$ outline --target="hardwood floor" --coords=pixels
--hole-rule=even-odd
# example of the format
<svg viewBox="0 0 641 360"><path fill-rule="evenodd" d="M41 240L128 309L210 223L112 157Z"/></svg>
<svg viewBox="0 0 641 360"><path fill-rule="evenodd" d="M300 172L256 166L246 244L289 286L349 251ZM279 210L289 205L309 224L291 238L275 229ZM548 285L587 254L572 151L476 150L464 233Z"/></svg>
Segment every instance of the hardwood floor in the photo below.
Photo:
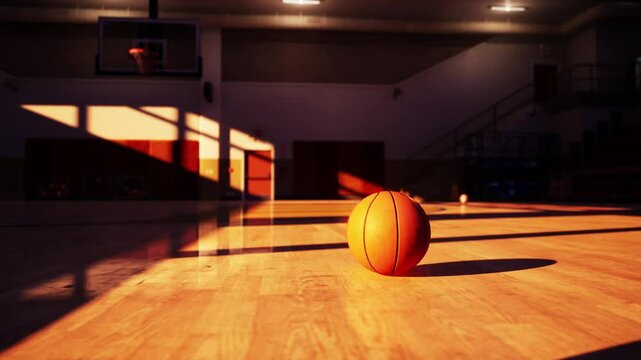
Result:
<svg viewBox="0 0 641 360"><path fill-rule="evenodd" d="M171 359L256 358L266 359L417 358L561 358L610 349L631 342L626 354L641 352L641 227L641 212L629 207L497 204L471 203L464 207L449 203L422 204L431 219L433 241L425 258L413 273L400 277L386 277L368 271L356 262L346 245L346 219L356 201L278 201L245 205L234 203L2 203L0 211L0 359Z"/></svg>

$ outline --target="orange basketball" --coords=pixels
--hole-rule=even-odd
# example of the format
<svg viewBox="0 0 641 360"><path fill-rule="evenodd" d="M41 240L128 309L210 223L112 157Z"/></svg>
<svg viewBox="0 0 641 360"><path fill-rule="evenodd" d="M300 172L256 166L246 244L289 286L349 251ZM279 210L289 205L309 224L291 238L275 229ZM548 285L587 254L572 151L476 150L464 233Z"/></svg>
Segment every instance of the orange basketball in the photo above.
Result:
<svg viewBox="0 0 641 360"><path fill-rule="evenodd" d="M417 265L425 255L428 249L431 235L430 225L426 215L420 205L407 196L398 192L388 191L382 191L368 196L355 206L349 218L347 234L349 247L357 261L367 268L378 273L386 275L394 275L406 273Z"/></svg>

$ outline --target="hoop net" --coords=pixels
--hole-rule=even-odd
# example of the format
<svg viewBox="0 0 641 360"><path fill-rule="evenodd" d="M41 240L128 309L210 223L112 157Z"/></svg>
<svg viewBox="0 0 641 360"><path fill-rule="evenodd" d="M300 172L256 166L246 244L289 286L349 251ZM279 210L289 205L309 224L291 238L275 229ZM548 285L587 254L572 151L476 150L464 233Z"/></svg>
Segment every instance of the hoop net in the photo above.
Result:
<svg viewBox="0 0 641 360"><path fill-rule="evenodd" d="M137 72L140 74L149 74L155 69L155 65L157 60L157 54L154 52L148 49L137 47L129 49L128 54L134 61L136 65Z"/></svg>

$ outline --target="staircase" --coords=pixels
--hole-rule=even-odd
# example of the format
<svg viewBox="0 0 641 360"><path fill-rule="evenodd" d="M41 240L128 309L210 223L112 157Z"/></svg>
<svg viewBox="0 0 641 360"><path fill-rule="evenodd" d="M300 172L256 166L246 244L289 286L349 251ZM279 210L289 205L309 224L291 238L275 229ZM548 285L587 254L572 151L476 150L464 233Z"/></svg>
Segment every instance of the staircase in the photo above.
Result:
<svg viewBox="0 0 641 360"><path fill-rule="evenodd" d="M641 201L641 156L638 148L641 141L641 64L623 63L625 64L579 64L567 70L566 90L564 95L546 104L547 111L554 113L580 106L610 108L610 116L604 116L593 125L582 130L581 140L569 144L569 152L563 158L559 167L550 173L550 196L557 200L618 202ZM627 112L627 122L622 114Z"/></svg>
<svg viewBox="0 0 641 360"><path fill-rule="evenodd" d="M641 101L641 63L619 63L615 64L575 64L559 74L560 95L546 102L543 107L549 114L554 114L581 106L596 106L627 107L634 106Z"/></svg>
<svg viewBox="0 0 641 360"><path fill-rule="evenodd" d="M562 159L561 165L550 174L552 188L551 195L557 200L593 201L612 202L641 201L641 156L638 148L641 143L641 120L638 116L641 112L637 111L637 118L625 125L615 110L608 119L603 119L597 122L595 128L583 131L581 141L571 144L569 154Z"/></svg>
<svg viewBox="0 0 641 360"><path fill-rule="evenodd" d="M472 132L485 131L491 129L496 130L499 124L518 110L529 104L533 104L532 83L528 83L520 87L449 131L416 151L408 156L406 160L427 159L431 159L445 157L455 157L459 155L462 150L463 141L466 135Z"/></svg>
<svg viewBox="0 0 641 360"><path fill-rule="evenodd" d="M527 116L539 116L543 120L555 120L549 116L580 106L589 106L619 108L637 106L637 116L641 115L640 79L638 74L631 72L629 64L610 65L580 64L559 75L559 95L536 106L533 83L525 84L436 139L417 150L407 158L408 175L400 183L399 188L431 200L455 200L461 192L469 193L473 199L490 200L588 200L619 201L627 199L641 199L641 157L637 148L641 141L641 118L637 119L638 126L625 128L619 119L601 120L594 129L585 129L579 142L562 145L560 133L545 131L509 131L500 126L531 108ZM563 155L563 146L571 150Z"/></svg>
<svg viewBox="0 0 641 360"><path fill-rule="evenodd" d="M530 160L540 158L542 153L548 154L555 140L548 134L526 132L517 132L501 130L501 124L522 112L528 116L536 114L532 83L528 83L516 89L451 130L411 154L406 160L412 169L399 188L432 200L453 200L458 197L458 192L468 192L478 199L484 192L478 185L479 181L486 182L485 169L495 169L497 166L508 172L513 171L515 166L519 167L525 162L529 161L527 168L538 172L538 163Z"/></svg>

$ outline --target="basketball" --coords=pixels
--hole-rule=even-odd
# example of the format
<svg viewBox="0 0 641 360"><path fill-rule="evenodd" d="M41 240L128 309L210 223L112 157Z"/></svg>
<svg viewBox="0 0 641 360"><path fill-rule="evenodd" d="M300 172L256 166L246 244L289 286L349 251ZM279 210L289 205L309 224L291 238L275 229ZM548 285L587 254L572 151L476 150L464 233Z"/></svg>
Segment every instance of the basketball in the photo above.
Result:
<svg viewBox="0 0 641 360"><path fill-rule="evenodd" d="M428 218L419 204L407 196L398 192L388 191L382 191L368 196L358 203L349 216L347 235L350 250L358 262L369 270L386 275L400 275L406 273L415 267L422 259L428 250L431 234Z"/></svg>

